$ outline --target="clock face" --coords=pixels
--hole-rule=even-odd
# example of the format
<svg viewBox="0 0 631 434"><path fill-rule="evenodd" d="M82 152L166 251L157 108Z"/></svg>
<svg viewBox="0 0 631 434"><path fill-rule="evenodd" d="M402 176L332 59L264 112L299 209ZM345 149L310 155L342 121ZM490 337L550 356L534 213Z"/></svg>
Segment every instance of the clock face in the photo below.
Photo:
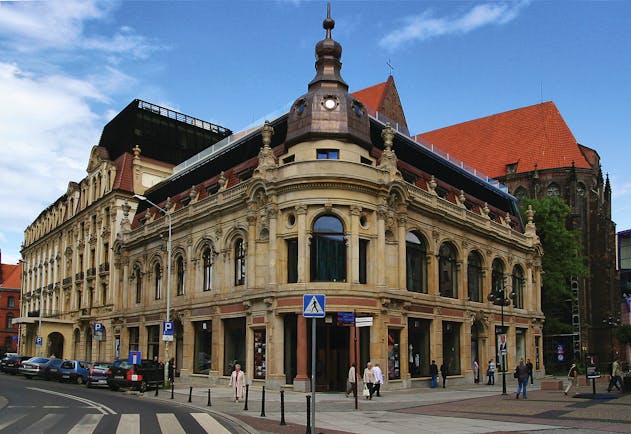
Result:
<svg viewBox="0 0 631 434"><path fill-rule="evenodd" d="M324 101L323 103L324 107L328 110L332 110L336 108L337 104L337 102L335 98L333 97L327 97Z"/></svg>

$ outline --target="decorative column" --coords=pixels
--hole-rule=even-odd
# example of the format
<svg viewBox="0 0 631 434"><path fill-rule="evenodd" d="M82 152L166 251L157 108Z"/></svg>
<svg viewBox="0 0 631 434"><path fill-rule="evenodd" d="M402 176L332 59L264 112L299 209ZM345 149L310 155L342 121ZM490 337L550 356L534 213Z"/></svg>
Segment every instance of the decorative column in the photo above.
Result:
<svg viewBox="0 0 631 434"><path fill-rule="evenodd" d="M295 207L297 216L298 244L298 260L297 264L298 272L298 283L303 283L307 281L307 274L306 269L307 265L306 260L307 239L306 222L307 205L299 205Z"/></svg>
<svg viewBox="0 0 631 434"><path fill-rule="evenodd" d="M351 278L350 280L352 284L359 283L359 220L361 214L362 208L356 205L351 205L350 209L351 219L350 248L350 252Z"/></svg>
<svg viewBox="0 0 631 434"><path fill-rule="evenodd" d="M307 368L308 358L308 353L307 344L308 340L307 331L307 321L305 317L301 315L297 315L297 347L296 352L297 370L297 374L294 380L294 391L307 392L310 390L310 381Z"/></svg>
<svg viewBox="0 0 631 434"><path fill-rule="evenodd" d="M211 320L212 337L211 348L211 368L208 373L210 384L217 385L219 377L223 376L224 350L224 329L222 320L218 315L214 315Z"/></svg>
<svg viewBox="0 0 631 434"><path fill-rule="evenodd" d="M407 285L407 278L406 274L407 270L406 263L406 229L407 217L404 213L398 216L398 236L399 240L398 245L398 285L399 289L406 289Z"/></svg>
<svg viewBox="0 0 631 434"><path fill-rule="evenodd" d="M271 310L272 301L267 299L264 301L269 304L267 316L267 342L266 359L267 367L266 377L267 388L274 390L279 390L281 386L286 383L286 377L284 371L284 317Z"/></svg>
<svg viewBox="0 0 631 434"><path fill-rule="evenodd" d="M182 361L182 366L178 367L181 375L186 376L192 374L194 370L194 354L195 329L193 323L190 319L190 310L185 310L180 320L182 325L183 341L182 350L183 354Z"/></svg>
<svg viewBox="0 0 631 434"><path fill-rule="evenodd" d="M247 243L246 254L246 271L245 288L250 289L256 287L256 279L255 277L256 263L255 259L256 255L256 223L257 219L255 214L248 213L247 219L248 223Z"/></svg>
<svg viewBox="0 0 631 434"><path fill-rule="evenodd" d="M379 205L377 211L377 259L376 263L377 267L376 280L376 286L381 288L385 287L385 248L385 232L387 213L387 209L385 205Z"/></svg>
<svg viewBox="0 0 631 434"><path fill-rule="evenodd" d="M269 233L268 243L269 249L268 255L269 259L268 265L268 270L269 274L268 279L268 285L273 287L277 281L277 241L277 220L278 210L275 205L271 205L268 209Z"/></svg>

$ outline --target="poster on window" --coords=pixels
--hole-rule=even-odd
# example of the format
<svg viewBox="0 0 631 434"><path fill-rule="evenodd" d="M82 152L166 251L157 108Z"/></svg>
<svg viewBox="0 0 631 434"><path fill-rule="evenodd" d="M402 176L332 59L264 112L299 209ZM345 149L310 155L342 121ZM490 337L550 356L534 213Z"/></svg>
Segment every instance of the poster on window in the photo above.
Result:
<svg viewBox="0 0 631 434"><path fill-rule="evenodd" d="M266 334L265 330L254 331L254 379L265 379L266 373Z"/></svg>

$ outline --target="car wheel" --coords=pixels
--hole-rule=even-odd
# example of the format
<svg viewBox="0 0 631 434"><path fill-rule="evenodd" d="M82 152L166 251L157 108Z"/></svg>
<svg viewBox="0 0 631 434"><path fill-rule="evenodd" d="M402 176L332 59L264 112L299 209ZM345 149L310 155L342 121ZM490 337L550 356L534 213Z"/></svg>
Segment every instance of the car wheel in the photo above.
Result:
<svg viewBox="0 0 631 434"><path fill-rule="evenodd" d="M80 374L78 377L77 375L76 382L77 384L82 385L84 382L84 380L82 376Z"/></svg>
<svg viewBox="0 0 631 434"><path fill-rule="evenodd" d="M147 388L147 382L144 380L142 380L139 387L139 391L143 393L146 392Z"/></svg>
<svg viewBox="0 0 631 434"><path fill-rule="evenodd" d="M23 376L27 379L31 379L32 377L29 375L25 375Z"/></svg>

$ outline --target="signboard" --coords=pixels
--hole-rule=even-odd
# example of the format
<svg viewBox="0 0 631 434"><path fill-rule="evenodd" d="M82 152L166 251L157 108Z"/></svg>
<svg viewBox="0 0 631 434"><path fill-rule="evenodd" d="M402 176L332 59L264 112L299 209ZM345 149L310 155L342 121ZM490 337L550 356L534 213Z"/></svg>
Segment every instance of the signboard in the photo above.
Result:
<svg viewBox="0 0 631 434"><path fill-rule="evenodd" d="M174 325L173 321L164 321L162 327L163 342L164 341L173 341L174 339Z"/></svg>
<svg viewBox="0 0 631 434"><path fill-rule="evenodd" d="M102 341L103 339L103 335L105 328L103 324L98 322L94 324L94 340L97 341Z"/></svg>
<svg viewBox="0 0 631 434"><path fill-rule="evenodd" d="M505 355L507 354L507 337L505 334L499 336L499 346L500 354Z"/></svg>
<svg viewBox="0 0 631 434"><path fill-rule="evenodd" d="M140 351L130 351L129 354L129 358L128 360L130 364L141 364L142 354Z"/></svg>
<svg viewBox="0 0 631 434"><path fill-rule="evenodd" d="M340 326L353 326L355 322L355 314L352 312L338 312L337 325Z"/></svg>
<svg viewBox="0 0 631 434"><path fill-rule="evenodd" d="M593 379L600 378L601 376L598 370L598 366L587 366L586 369L586 375L587 379Z"/></svg>
<svg viewBox="0 0 631 434"><path fill-rule="evenodd" d="M325 318L325 294L303 294L303 316L306 318Z"/></svg>
<svg viewBox="0 0 631 434"><path fill-rule="evenodd" d="M41 336L37 336L35 340L36 344L36 346L42 346L43 342L43 340Z"/></svg>
<svg viewBox="0 0 631 434"><path fill-rule="evenodd" d="M355 319L355 326L358 327L368 327L373 325L373 317L358 317L356 318Z"/></svg>
<svg viewBox="0 0 631 434"><path fill-rule="evenodd" d="M562 362L565 360L565 349L563 344L558 344L556 348L557 361Z"/></svg>

